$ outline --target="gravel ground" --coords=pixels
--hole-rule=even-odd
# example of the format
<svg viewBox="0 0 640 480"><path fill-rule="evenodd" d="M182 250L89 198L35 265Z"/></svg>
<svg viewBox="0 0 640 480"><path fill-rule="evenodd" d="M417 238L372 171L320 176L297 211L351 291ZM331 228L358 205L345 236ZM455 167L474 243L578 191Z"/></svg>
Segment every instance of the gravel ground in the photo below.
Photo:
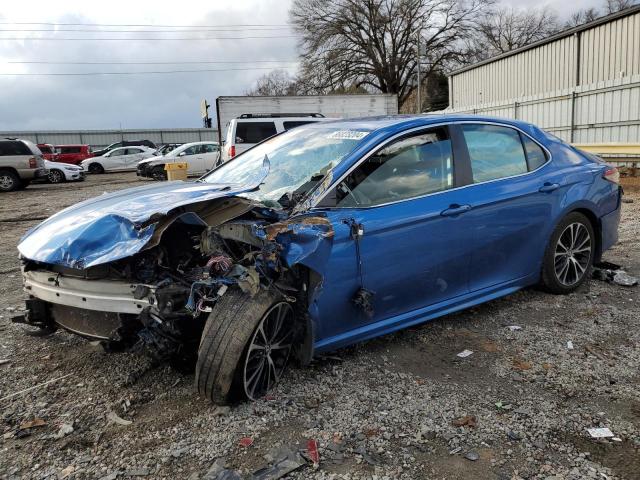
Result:
<svg viewBox="0 0 640 480"><path fill-rule="evenodd" d="M334 356L320 358L307 368L292 368L272 396L258 402L241 404L228 409L214 407L194 394L193 376L163 367L146 372L133 386L124 385L129 374L145 367L147 360L129 353L107 354L100 347L61 331L45 339L25 336L22 326L10 324L9 316L22 307L21 282L15 245L26 230L61 208L100 193L139 184L133 173L90 176L84 184L34 185L24 191L1 195L0 222L3 249L0 253L0 406L1 415L0 478L216 478L216 465L224 465L246 476L269 463L266 458L281 446L304 450L309 439L317 439L321 462L316 469L309 462L290 474L291 478L396 479L436 478L512 479L640 478L640 288L626 288L593 280L570 296L554 296L530 289L454 315L336 352ZM624 265L631 274L640 274L640 194L630 193L624 206L620 242L604 259ZM586 428L609 427L620 441L590 439ZM50 384L6 399L7 395L59 378ZM463 360L455 355L466 348L475 352ZM251 438L252 445L241 446L242 438Z"/></svg>

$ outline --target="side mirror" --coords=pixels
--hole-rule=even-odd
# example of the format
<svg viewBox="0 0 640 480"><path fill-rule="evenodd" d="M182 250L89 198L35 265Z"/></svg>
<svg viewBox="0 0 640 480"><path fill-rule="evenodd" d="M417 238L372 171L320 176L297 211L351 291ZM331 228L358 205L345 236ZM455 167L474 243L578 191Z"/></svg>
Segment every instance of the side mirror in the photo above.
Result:
<svg viewBox="0 0 640 480"><path fill-rule="evenodd" d="M180 157L184 157L186 154L186 152L182 152L177 155Z"/></svg>

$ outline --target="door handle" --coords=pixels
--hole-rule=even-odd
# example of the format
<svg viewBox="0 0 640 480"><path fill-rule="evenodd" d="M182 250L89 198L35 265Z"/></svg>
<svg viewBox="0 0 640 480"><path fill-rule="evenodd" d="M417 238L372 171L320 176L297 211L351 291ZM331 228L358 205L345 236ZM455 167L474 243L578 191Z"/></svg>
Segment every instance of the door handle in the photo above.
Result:
<svg viewBox="0 0 640 480"><path fill-rule="evenodd" d="M471 210L471 206L469 205L460 205L455 204L448 206L450 207L446 209L441 212L441 216L453 216L461 214L467 212Z"/></svg>
<svg viewBox="0 0 640 480"><path fill-rule="evenodd" d="M546 182L544 185L539 188L539 192L546 193L552 192L553 191L559 188L561 186L557 183L552 183Z"/></svg>

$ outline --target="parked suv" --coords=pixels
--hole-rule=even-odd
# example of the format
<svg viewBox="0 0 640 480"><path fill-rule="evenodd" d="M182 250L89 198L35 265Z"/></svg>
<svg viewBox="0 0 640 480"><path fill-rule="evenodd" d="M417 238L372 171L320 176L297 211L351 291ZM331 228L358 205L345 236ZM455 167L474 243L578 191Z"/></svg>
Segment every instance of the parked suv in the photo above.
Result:
<svg viewBox="0 0 640 480"><path fill-rule="evenodd" d="M144 146L155 150L157 147L152 141L148 140L125 140L111 144L103 149L99 150L93 152L95 156L101 156L116 148L132 146Z"/></svg>
<svg viewBox="0 0 640 480"><path fill-rule="evenodd" d="M4 139L0 141L0 192L8 192L27 187L33 179L47 176L47 171L44 165L42 154L36 145L27 140L13 139Z"/></svg>
<svg viewBox="0 0 640 480"><path fill-rule="evenodd" d="M91 151L89 145L58 145L55 147L57 156L53 161L70 164L78 165L85 159L93 157L94 155Z"/></svg>
<svg viewBox="0 0 640 480"><path fill-rule="evenodd" d="M301 114L283 113L281 114L243 114L238 118L231 120L228 126L221 153L221 161L225 162L254 146L256 144L272 136L277 134L305 124L327 120L322 114L317 113Z"/></svg>

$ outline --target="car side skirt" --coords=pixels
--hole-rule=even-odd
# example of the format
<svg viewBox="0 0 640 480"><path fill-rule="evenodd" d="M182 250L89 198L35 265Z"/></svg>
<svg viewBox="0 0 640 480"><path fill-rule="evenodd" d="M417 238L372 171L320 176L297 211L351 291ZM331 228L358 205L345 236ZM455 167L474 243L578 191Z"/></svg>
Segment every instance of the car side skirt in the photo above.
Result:
<svg viewBox="0 0 640 480"><path fill-rule="evenodd" d="M517 279L470 293L423 308L386 319L331 337L318 341L314 345L314 353L321 353L340 348L359 342L370 339L438 318L445 315L463 310L513 293L525 287L537 284L539 280L539 273Z"/></svg>

